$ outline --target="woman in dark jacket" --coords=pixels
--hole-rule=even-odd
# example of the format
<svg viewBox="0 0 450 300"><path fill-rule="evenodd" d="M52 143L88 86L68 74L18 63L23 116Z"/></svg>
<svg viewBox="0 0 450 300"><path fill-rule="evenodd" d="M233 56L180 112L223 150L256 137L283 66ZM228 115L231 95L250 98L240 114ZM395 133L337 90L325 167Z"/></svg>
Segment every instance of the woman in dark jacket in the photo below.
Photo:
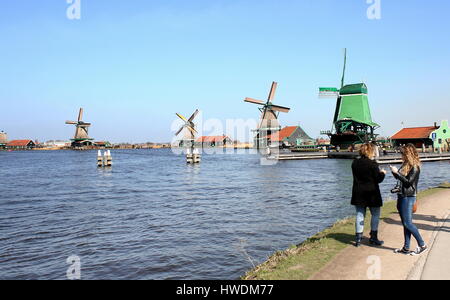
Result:
<svg viewBox="0 0 450 300"><path fill-rule="evenodd" d="M383 241L378 240L378 229L381 210L383 203L380 190L379 185L384 179L386 174L386 170L380 170L378 163L374 160L375 154L376 146L371 143L363 145L360 150L360 154L361 158L355 160L352 165L353 175L354 179L351 204L356 207L356 248L361 245L364 229L364 221L367 209L369 207L372 217L371 225L370 242L371 244L380 246L383 245Z"/></svg>
<svg viewBox="0 0 450 300"><path fill-rule="evenodd" d="M413 144L409 144L401 149L402 154L403 164L400 170L395 167L391 167L393 175L398 181L398 199L397 206L402 222L404 229L404 236L405 240L403 248L395 250L396 253L418 255L426 251L427 247L416 226L412 222L413 207L416 201L418 184L421 165L419 156L415 147ZM410 245L411 235L413 235L417 242L418 246L415 252L410 251Z"/></svg>

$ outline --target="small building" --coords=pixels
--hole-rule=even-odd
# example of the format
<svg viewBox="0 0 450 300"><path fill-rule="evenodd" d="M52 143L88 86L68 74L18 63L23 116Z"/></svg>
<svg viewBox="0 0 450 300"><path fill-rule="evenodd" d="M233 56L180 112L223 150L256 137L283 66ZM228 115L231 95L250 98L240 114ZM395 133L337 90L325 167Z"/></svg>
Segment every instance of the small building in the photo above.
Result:
<svg viewBox="0 0 450 300"><path fill-rule="evenodd" d="M447 151L450 149L450 130L449 125L447 120L442 121L440 126L437 125L437 123L433 126L426 127L404 128L390 138L395 146L404 145L410 143L414 144L418 148L425 146L426 147L432 147L435 149L441 149Z"/></svg>
<svg viewBox="0 0 450 300"><path fill-rule="evenodd" d="M329 139L320 138L316 139L316 144L320 146L330 146L330 139Z"/></svg>
<svg viewBox="0 0 450 300"><path fill-rule="evenodd" d="M71 146L71 142L67 141L59 140L49 140L51 141L47 141L41 145L45 148L62 148L69 147Z"/></svg>
<svg viewBox="0 0 450 300"><path fill-rule="evenodd" d="M289 126L285 127L275 134L271 134L268 138L270 143L274 143L278 142L281 147L292 147L306 145L313 145L315 141L310 137L306 133L300 126Z"/></svg>
<svg viewBox="0 0 450 300"><path fill-rule="evenodd" d="M6 149L13 150L30 150L35 148L36 147L36 143L31 140L15 140L8 142L6 145Z"/></svg>
<svg viewBox="0 0 450 300"><path fill-rule="evenodd" d="M96 141L98 142L94 142L94 146L100 148L112 148L112 146L110 142L106 141Z"/></svg>
<svg viewBox="0 0 450 300"><path fill-rule="evenodd" d="M6 148L5 147L8 142L7 133L6 133L3 131L1 131L0 134L0 149Z"/></svg>
<svg viewBox="0 0 450 300"><path fill-rule="evenodd" d="M224 135L220 136L203 136L197 139L196 141L196 145L200 147L220 147L233 146L233 141L227 136Z"/></svg>

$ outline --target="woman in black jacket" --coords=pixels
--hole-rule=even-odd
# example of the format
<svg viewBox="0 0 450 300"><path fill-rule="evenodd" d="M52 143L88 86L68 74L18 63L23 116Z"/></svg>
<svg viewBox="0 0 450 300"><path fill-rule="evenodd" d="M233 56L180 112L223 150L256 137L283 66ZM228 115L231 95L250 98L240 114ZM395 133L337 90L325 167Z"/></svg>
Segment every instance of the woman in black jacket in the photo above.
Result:
<svg viewBox="0 0 450 300"><path fill-rule="evenodd" d="M400 215L404 229L404 236L405 240L403 248L395 250L396 253L418 255L426 251L427 247L416 226L412 222L413 207L416 201L418 184L421 165L419 156L415 147L413 144L409 144L401 149L403 164L400 170L395 167L391 167L393 175L398 181L398 197L397 208L400 214ZM418 246L415 252L410 251L410 246L411 234L417 240Z"/></svg>
<svg viewBox="0 0 450 300"><path fill-rule="evenodd" d="M367 209L369 207L372 217L371 225L370 242L371 244L380 246L383 245L383 241L378 240L378 229L381 210L383 203L380 190L379 185L384 179L386 174L386 170L380 170L378 163L374 160L375 154L376 146L371 143L363 145L360 150L360 158L355 160L352 165L352 170L354 179L351 204L356 207L356 247L360 247L364 229L364 221Z"/></svg>

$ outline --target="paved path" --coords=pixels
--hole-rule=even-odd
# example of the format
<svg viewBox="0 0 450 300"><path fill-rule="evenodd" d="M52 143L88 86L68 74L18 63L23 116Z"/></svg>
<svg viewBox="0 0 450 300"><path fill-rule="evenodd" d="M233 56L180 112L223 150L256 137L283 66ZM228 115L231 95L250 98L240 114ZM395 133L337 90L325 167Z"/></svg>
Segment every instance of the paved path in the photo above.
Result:
<svg viewBox="0 0 450 300"><path fill-rule="evenodd" d="M418 212L414 216L414 222L425 240L432 249L420 256L410 256L393 253L394 249L403 247L403 228L397 213L382 222L380 229L380 238L386 242L383 247L372 247L368 245L368 238L364 239L362 247L358 248L350 246L337 255L333 260L311 278L318 280L361 280L374 279L391 280L414 279L445 279L449 279L450 271L449 251L450 243L450 227L447 219L450 212L450 189L444 187L436 193L420 200ZM415 250L416 240L412 239L411 248ZM370 224L366 219L366 226Z"/></svg>
<svg viewBox="0 0 450 300"><path fill-rule="evenodd" d="M421 279L426 280L450 280L450 220L448 217L447 220L439 231L433 246L429 254L422 273Z"/></svg>

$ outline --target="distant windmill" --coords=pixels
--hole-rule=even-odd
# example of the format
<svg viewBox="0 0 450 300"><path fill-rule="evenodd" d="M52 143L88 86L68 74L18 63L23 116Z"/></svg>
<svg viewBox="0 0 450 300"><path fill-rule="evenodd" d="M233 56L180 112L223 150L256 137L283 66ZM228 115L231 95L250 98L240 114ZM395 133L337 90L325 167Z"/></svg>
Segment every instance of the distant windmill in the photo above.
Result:
<svg viewBox="0 0 450 300"><path fill-rule="evenodd" d="M176 113L179 118L184 121L184 123L175 135L177 136L184 132L182 138L180 142L180 147L187 147L188 149L186 154L187 162L193 164L200 163L201 159L200 154L196 151L195 146L195 137L198 132L196 131L194 121L195 117L199 114L199 110L197 109L188 120L180 114Z"/></svg>
<svg viewBox="0 0 450 300"><path fill-rule="evenodd" d="M91 125L91 123L86 123L82 121L83 115L83 108L80 108L78 117L78 121L66 121L65 125L66 124L71 125L75 125L76 129L74 137L72 140L72 147L80 147L84 146L91 145L93 139L90 138L88 134L88 129Z"/></svg>
<svg viewBox="0 0 450 300"><path fill-rule="evenodd" d="M287 113L290 111L290 108L276 105L273 104L273 99L274 99L277 86L277 82L273 82L271 88L268 98L266 102L250 98L245 98L244 102L254 103L252 104L263 105L259 109L262 113L260 122L258 127L256 131L255 141L255 145L258 149L270 146L269 145L268 137L272 134L280 131L281 129L278 118L280 112Z"/></svg>
<svg viewBox="0 0 450 300"><path fill-rule="evenodd" d="M198 132L196 131L194 122L193 122L195 118L199 112L198 108L192 115L189 119L186 119L183 115L176 113L176 114L180 119L184 121L183 125L178 131L175 135L177 136L181 134L180 133L184 132L183 136L181 140L182 143L188 143L192 142L192 144L195 140L195 136Z"/></svg>

